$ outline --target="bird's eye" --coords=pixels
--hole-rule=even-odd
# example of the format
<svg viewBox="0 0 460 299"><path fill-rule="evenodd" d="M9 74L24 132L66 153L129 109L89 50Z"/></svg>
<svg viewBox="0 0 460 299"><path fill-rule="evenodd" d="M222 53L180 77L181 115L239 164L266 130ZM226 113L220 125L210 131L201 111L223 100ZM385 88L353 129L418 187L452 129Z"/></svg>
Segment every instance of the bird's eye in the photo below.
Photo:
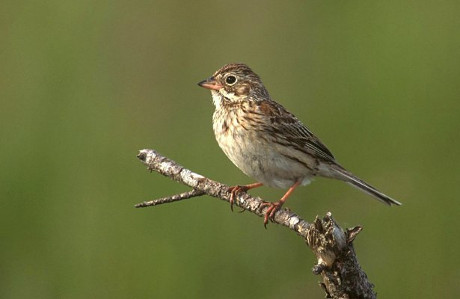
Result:
<svg viewBox="0 0 460 299"><path fill-rule="evenodd" d="M226 85L231 85L235 84L237 80L235 76L231 75L230 75L226 77L225 82L228 84Z"/></svg>

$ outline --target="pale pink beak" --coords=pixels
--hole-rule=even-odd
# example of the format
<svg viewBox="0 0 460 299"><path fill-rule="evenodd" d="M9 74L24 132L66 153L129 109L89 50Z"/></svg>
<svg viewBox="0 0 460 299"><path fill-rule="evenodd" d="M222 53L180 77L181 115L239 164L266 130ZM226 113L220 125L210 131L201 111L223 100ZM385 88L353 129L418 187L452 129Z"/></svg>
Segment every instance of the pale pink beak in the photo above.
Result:
<svg viewBox="0 0 460 299"><path fill-rule="evenodd" d="M220 90L223 86L218 83L217 82L214 78L215 77L211 77L198 83L199 86L212 90L216 90L216 91Z"/></svg>

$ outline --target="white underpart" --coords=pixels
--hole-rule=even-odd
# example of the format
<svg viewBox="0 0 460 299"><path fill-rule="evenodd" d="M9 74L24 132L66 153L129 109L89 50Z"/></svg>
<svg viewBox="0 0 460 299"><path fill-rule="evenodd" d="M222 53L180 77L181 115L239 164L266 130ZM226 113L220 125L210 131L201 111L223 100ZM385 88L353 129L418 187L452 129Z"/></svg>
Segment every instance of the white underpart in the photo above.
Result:
<svg viewBox="0 0 460 299"><path fill-rule="evenodd" d="M245 123L245 129L237 120L240 110L228 110L223 108L221 103L225 100L222 95L225 94L226 99L238 101L233 93L228 93L212 90L212 97L216 110L213 117L214 121L213 128L219 145L230 160L241 170L247 175L264 184L264 185L286 189L299 181L304 185L308 184L315 175L312 170L303 165L315 165L314 159L299 151L294 151L281 144L272 142L270 139L260 138L258 130L252 130L251 124ZM296 162L301 160L303 163ZM226 120L225 124L222 120Z"/></svg>
<svg viewBox="0 0 460 299"><path fill-rule="evenodd" d="M221 97L218 91L214 90L211 90L212 98L213 103L216 108L216 109L220 109L221 107Z"/></svg>

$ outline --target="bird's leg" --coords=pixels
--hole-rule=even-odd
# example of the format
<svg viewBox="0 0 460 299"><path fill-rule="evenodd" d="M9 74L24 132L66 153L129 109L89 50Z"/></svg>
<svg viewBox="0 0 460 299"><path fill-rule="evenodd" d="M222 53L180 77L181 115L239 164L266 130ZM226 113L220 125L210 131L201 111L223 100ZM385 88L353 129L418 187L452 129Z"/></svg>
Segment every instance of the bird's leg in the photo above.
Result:
<svg viewBox="0 0 460 299"><path fill-rule="evenodd" d="M259 187L263 185L262 183L252 183L254 184L242 185L238 185L230 187L229 187L228 191L231 193L230 196L230 201L231 209L233 212L233 207L234 199L236 195L236 193L241 192L245 192L251 189Z"/></svg>
<svg viewBox="0 0 460 299"><path fill-rule="evenodd" d="M268 207L268 208L265 213L264 220L264 227L266 228L269 218L272 222L273 221L275 214L282 206L287 199L298 186L300 185L301 181L297 181L296 183L291 186L279 201L275 202L265 202L260 205L260 209L265 208L263 207Z"/></svg>

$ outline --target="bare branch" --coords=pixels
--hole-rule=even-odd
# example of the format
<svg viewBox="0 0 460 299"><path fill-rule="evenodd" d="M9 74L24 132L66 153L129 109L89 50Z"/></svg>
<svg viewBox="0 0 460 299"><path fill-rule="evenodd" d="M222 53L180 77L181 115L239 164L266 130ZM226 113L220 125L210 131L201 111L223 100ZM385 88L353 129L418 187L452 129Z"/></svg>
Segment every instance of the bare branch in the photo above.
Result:
<svg viewBox="0 0 460 299"><path fill-rule="evenodd" d="M276 213L273 222L284 226L294 231L305 240L318 259L318 263L312 269L313 273L322 276L323 281L321 285L325 291L328 298L376 298L372 283L370 283L364 271L360 268L352 243L362 228L357 227L343 231L328 212L322 220L318 217L311 224L302 219L294 213L287 209L282 209ZM174 180L192 188L193 190L179 194L137 204L136 207L144 207L177 201L203 195L204 194L230 202L230 191L228 186L212 180L183 167L172 160L161 155L154 150L145 149L140 151L137 157L147 166L150 171L155 171ZM253 197L246 193L241 192L236 195L234 204L263 218L267 206L260 209L264 201L258 197Z"/></svg>
<svg viewBox="0 0 460 299"><path fill-rule="evenodd" d="M163 204L178 201L195 197L204 195L205 193L204 192L193 189L193 190L178 194L162 198L156 199L151 201L147 201L135 205L136 208L141 208Z"/></svg>

